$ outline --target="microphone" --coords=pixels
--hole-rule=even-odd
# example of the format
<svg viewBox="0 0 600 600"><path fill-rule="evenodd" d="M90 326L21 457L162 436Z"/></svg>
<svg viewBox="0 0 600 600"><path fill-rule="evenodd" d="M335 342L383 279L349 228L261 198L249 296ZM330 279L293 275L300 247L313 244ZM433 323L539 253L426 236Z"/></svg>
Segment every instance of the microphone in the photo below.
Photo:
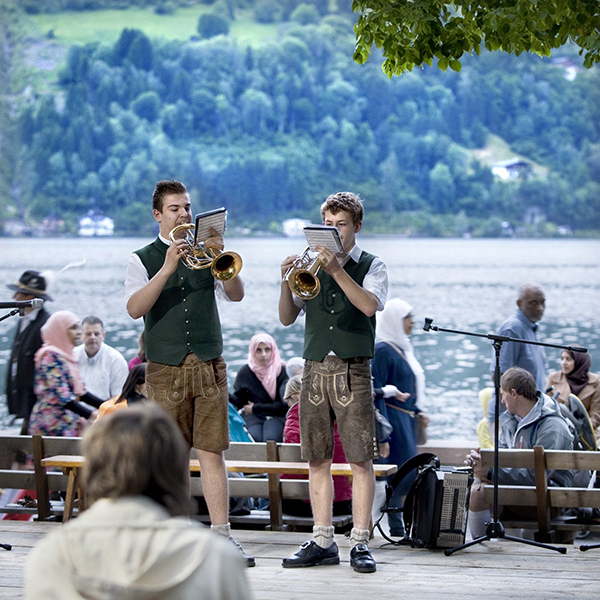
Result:
<svg viewBox="0 0 600 600"><path fill-rule="evenodd" d="M35 309L44 307L44 300L40 298L35 298L31 300L10 302L0 302L0 309L11 309L16 308L18 309L31 308Z"/></svg>
<svg viewBox="0 0 600 600"><path fill-rule="evenodd" d="M433 320L432 318L425 318L424 328L423 326L424 331L430 331Z"/></svg>
<svg viewBox="0 0 600 600"><path fill-rule="evenodd" d="M567 348L569 350L574 352L587 353L587 348L578 346L573 346L569 345Z"/></svg>

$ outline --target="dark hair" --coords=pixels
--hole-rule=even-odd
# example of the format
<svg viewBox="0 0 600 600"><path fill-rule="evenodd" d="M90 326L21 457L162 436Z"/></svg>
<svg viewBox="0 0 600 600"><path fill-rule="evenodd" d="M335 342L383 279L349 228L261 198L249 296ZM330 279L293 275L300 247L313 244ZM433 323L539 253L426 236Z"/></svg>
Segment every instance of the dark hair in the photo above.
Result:
<svg viewBox="0 0 600 600"><path fill-rule="evenodd" d="M188 194L187 190L184 184L175 180L161 180L156 185L152 198L152 208L162 213L164 197L168 195L177 194Z"/></svg>
<svg viewBox="0 0 600 600"><path fill-rule="evenodd" d="M511 367L501 376L501 387L503 390L508 392L514 389L516 393L534 402L538 400L536 382L532 374L520 367Z"/></svg>
<svg viewBox="0 0 600 600"><path fill-rule="evenodd" d="M83 483L91 503L102 498L116 499L124 496L139 495L145 496L165 507L171 516L192 514L193 502L190 497L189 476L189 449L175 421L156 404L144 404L125 410L118 411L99 421L90 428L83 438L83 450L85 458L83 473Z"/></svg>
<svg viewBox="0 0 600 600"><path fill-rule="evenodd" d="M103 331L104 329L103 321L98 317L94 315L87 315L82 321L82 327L86 324L94 325L99 324L101 327Z"/></svg>
<svg viewBox="0 0 600 600"><path fill-rule="evenodd" d="M145 382L146 364L142 363L133 367L130 372L123 386L121 394L115 402L115 404L119 403L125 400L131 403L139 401L144 398L135 390L136 386L144 384Z"/></svg>
<svg viewBox="0 0 600 600"><path fill-rule="evenodd" d="M321 214L324 219L326 211L328 211L335 215L342 211L347 211L352 217L354 225L355 224L362 222L364 211L359 195L348 192L338 192L338 193L330 195L321 206Z"/></svg>

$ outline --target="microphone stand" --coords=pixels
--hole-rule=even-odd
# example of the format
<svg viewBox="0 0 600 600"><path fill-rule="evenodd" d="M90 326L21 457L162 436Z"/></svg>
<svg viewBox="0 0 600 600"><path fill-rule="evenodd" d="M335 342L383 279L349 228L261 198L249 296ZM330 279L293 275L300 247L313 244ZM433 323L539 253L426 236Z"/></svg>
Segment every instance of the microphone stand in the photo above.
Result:
<svg viewBox="0 0 600 600"><path fill-rule="evenodd" d="M466 543L444 551L445 556L449 556L455 552L469 547L476 544L494 539L504 539L556 551L562 554L567 553L565 547L551 545L506 534L503 526L498 517L498 499L499 445L500 383L500 350L504 342L514 342L563 349L580 352L587 352L586 348L553 344L492 334L487 334L442 328L432 325L433 319L425 318L424 331L432 330L484 338L492 340L495 353L494 386L495 390L494 449L493 491L494 489L492 519L487 525L485 535Z"/></svg>
<svg viewBox="0 0 600 600"><path fill-rule="evenodd" d="M22 317L24 313L24 309L16 308L1 317L0 318L0 322L12 316L18 315L19 313Z"/></svg>

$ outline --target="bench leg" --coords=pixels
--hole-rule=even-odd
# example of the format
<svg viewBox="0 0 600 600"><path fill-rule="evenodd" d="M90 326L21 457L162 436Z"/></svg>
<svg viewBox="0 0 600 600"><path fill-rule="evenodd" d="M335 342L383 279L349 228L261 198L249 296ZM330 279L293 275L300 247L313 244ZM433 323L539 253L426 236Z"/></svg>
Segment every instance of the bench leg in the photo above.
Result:
<svg viewBox="0 0 600 600"><path fill-rule="evenodd" d="M74 468L66 468L65 470L68 480L65 503L63 517L63 523L67 522L72 517L75 500L75 495L78 488L78 469Z"/></svg>
<svg viewBox="0 0 600 600"><path fill-rule="evenodd" d="M50 506L47 475L46 469L41 465L41 461L44 457L43 440L41 436L37 435L33 437L34 471L35 475L38 512L38 520L43 521L48 519L51 511Z"/></svg>

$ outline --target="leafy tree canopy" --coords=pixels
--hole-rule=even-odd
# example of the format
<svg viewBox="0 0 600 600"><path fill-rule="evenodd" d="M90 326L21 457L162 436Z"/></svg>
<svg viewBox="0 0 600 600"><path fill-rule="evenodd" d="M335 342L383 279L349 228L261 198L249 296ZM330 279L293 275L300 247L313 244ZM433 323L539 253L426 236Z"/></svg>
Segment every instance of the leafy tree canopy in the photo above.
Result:
<svg viewBox="0 0 600 600"><path fill-rule="evenodd" d="M463 53L479 54L483 45L488 51L500 50L517 55L527 51L542 56L550 56L551 50L569 43L575 43L584 57L584 66L589 69L600 60L600 1L590 0L478 0L353 0L352 9L359 14L355 28L356 40L354 60L363 65L370 56L373 45L382 50L385 59L382 67L388 78L412 70L414 66L432 65L434 57L440 70L460 71Z"/></svg>

